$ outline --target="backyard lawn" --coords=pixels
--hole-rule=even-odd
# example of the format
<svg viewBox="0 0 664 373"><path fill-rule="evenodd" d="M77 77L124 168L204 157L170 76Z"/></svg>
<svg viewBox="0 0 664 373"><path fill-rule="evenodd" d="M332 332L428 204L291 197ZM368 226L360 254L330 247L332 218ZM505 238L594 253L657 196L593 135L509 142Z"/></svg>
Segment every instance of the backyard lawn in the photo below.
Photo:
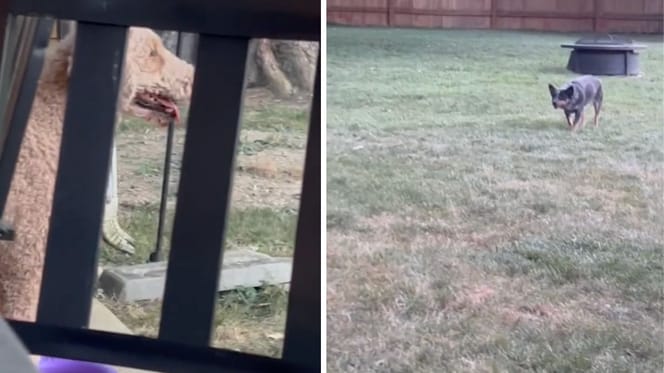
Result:
<svg viewBox="0 0 664 373"><path fill-rule="evenodd" d="M650 47L641 54L643 77L604 77L604 106L599 128L593 128L590 107L587 127L575 134L568 132L562 112L552 109L547 83L559 85L575 75L565 70L569 50L558 47L562 42L573 42L583 35L513 32L328 28L327 121L328 301L328 372L662 372L664 365L664 50L661 37L634 36Z"/></svg>

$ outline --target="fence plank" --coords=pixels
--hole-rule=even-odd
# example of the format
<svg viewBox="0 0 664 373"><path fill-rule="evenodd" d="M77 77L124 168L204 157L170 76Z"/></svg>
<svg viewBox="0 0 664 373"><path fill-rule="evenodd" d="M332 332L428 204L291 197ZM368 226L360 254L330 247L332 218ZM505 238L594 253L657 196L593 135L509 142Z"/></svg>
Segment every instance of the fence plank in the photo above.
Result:
<svg viewBox="0 0 664 373"><path fill-rule="evenodd" d="M387 11L391 15L388 26L405 27L472 28L490 28L497 29L506 28L549 31L590 31L594 30L626 32L662 32L663 23L662 0L631 2L626 1L612 2L605 0L564 1L556 2L545 0L491 0L484 4L461 1L432 3L394 0ZM370 5L365 1L361 0L353 3L328 2L327 10L329 23L359 26L370 26L374 24L365 16L384 10Z"/></svg>
<svg viewBox="0 0 664 373"><path fill-rule="evenodd" d="M56 182L37 318L38 322L46 324L75 327L83 327L88 324L94 285L97 272L97 258L100 239L102 218L116 117L117 103L124 59L127 27L109 26L79 22L65 114L60 157Z"/></svg>
<svg viewBox="0 0 664 373"><path fill-rule="evenodd" d="M222 263L222 248L234 168L235 152L241 115L245 82L246 59L248 55L249 39L216 37L208 35L200 35L196 69L179 186L162 310L159 339L179 341L195 345L207 346L210 342L219 273Z"/></svg>
<svg viewBox="0 0 664 373"><path fill-rule="evenodd" d="M496 10L497 12L496 4L496 0L490 0L490 28L492 28L492 29L496 27Z"/></svg>

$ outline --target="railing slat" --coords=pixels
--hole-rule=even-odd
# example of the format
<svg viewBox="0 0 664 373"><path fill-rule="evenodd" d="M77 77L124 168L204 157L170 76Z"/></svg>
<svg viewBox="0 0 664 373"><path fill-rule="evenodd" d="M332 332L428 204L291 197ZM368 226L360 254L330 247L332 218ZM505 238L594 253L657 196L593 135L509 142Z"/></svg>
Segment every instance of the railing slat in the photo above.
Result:
<svg viewBox="0 0 664 373"><path fill-rule="evenodd" d="M2 154L0 160L0 217L4 210L19 152L34 99L38 82L43 66L45 52L47 48L53 23L51 19L42 18L38 19L26 19L20 24L25 28L35 27L34 34L30 46L18 47L19 51L10 54L16 56L17 64L12 71L15 76L11 78L7 88L11 90L16 89L15 101L11 99L13 92L5 92L8 96L6 112L1 114L8 123L8 127L0 131L4 137L1 149ZM24 56L20 53L31 47ZM11 59L7 59L8 64L12 63ZM30 26L33 22L36 26Z"/></svg>
<svg viewBox="0 0 664 373"><path fill-rule="evenodd" d="M157 29L242 37L285 39L316 40L320 39L320 1L286 0L274 1L254 0L232 1L186 0L110 0L100 1L78 0L12 0L9 9L12 14L30 14L49 15L58 19L71 19L106 24L143 26Z"/></svg>
<svg viewBox="0 0 664 373"><path fill-rule="evenodd" d="M10 325L28 348L32 354L51 356L76 360L90 361L151 371L174 373L227 373L270 373L274 372L285 373L297 372L308 373L320 371L320 367L313 371L283 360L262 356L208 347L196 347L139 336L105 332L96 330L85 330L37 324L19 321L9 321Z"/></svg>
<svg viewBox="0 0 664 373"><path fill-rule="evenodd" d="M159 338L202 346L209 346L219 276L222 260L222 248L234 168L235 150L241 117L245 80L245 71L249 39L200 35L193 90L182 164L163 302Z"/></svg>
<svg viewBox="0 0 664 373"><path fill-rule="evenodd" d="M37 319L39 323L73 327L84 327L88 324L95 277L103 211L116 117L118 95L124 61L127 27L107 26L79 22L77 33L73 68L71 72L68 96L64 119L63 135L54 198Z"/></svg>
<svg viewBox="0 0 664 373"><path fill-rule="evenodd" d="M283 355L284 359L302 364L313 370L320 369L321 335L321 266L321 201L321 155L320 78L320 54L319 56L310 117L310 121L299 216L293 262L293 271L291 280Z"/></svg>

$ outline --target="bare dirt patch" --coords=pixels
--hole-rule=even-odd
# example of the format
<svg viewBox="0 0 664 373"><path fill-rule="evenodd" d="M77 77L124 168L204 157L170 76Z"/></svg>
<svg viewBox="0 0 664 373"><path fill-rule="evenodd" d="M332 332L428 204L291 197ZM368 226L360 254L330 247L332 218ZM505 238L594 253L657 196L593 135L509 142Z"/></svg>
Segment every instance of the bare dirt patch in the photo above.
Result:
<svg viewBox="0 0 664 373"><path fill-rule="evenodd" d="M272 131L264 131L241 128L240 139L242 144L259 144L258 149L243 152L242 145L236 157L237 171L234 177L232 200L233 206L240 207L252 206L281 208L286 207L293 208L297 206L304 163L304 134L279 133ZM118 159L118 186L120 203L128 207L133 207L158 203L162 180L166 142L166 131L146 126L140 130L126 131L119 134L117 139ZM270 105L279 105L305 111L308 103L302 99L295 99L290 101L272 100L264 90L251 91L246 100L246 110L257 110L264 109ZM185 129L176 129L174 137L169 194L170 200L176 196L179 173L184 145Z"/></svg>

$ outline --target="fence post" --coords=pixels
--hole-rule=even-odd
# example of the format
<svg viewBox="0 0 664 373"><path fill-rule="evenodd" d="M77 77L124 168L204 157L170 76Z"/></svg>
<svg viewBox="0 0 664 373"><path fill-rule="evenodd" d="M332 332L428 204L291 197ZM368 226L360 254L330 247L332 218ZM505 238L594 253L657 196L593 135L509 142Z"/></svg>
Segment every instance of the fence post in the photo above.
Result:
<svg viewBox="0 0 664 373"><path fill-rule="evenodd" d="M598 26L598 21L600 10L600 1L598 0L594 0L593 3L593 32L597 32Z"/></svg>
<svg viewBox="0 0 664 373"><path fill-rule="evenodd" d="M393 15L394 17L393 10L393 1L395 0L388 0L386 1L387 5L387 26L390 27L393 25Z"/></svg>

